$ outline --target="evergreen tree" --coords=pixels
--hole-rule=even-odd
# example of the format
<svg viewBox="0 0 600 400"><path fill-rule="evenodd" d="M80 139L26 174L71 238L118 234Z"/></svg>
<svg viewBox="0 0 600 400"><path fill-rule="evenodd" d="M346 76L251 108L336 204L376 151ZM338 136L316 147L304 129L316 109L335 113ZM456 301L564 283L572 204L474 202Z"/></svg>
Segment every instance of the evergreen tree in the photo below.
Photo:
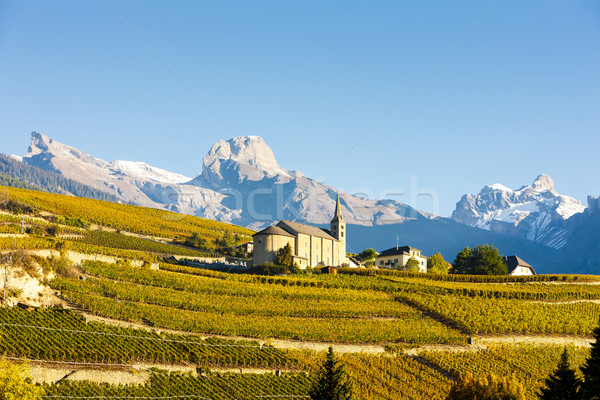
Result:
<svg viewBox="0 0 600 400"><path fill-rule="evenodd" d="M584 380L581 387L582 391L582 398L585 400L600 400L600 325L593 330L593 334L595 341L592 345L589 358L581 369Z"/></svg>
<svg viewBox="0 0 600 400"><path fill-rule="evenodd" d="M291 267L293 264L293 252L290 244L288 242L285 246L277 251L276 260L276 264L282 266Z"/></svg>
<svg viewBox="0 0 600 400"><path fill-rule="evenodd" d="M443 256L438 252L428 258L427 263L427 272L430 273L440 274L444 274L448 273L449 268L450 264L444 260Z"/></svg>
<svg viewBox="0 0 600 400"><path fill-rule="evenodd" d="M565 348L561 356L561 358L557 368L545 381L545 387L542 388L538 398L545 400L549 400L578 399L578 391L581 383L580 379L576 376L575 370L571 368L569 361L567 349Z"/></svg>
<svg viewBox="0 0 600 400"><path fill-rule="evenodd" d="M332 347L329 347L326 359L315 379L309 393L311 400L350 400L352 397L352 389L344 371L343 365L336 360L334 354Z"/></svg>

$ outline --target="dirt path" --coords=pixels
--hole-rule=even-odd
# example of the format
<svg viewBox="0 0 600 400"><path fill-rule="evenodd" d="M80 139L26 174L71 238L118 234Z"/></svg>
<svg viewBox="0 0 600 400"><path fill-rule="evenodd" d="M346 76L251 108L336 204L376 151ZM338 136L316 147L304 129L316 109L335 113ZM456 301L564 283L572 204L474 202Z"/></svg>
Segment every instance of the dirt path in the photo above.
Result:
<svg viewBox="0 0 600 400"><path fill-rule="evenodd" d="M550 305L572 304L579 303L591 303L600 304L600 300L598 299L579 299L581 300L560 301L531 301L531 303L536 303Z"/></svg>
<svg viewBox="0 0 600 400"><path fill-rule="evenodd" d="M533 335L529 336L521 335L509 335L505 336L481 337L473 338L475 343L479 343L480 345L493 344L521 344L544 345L571 345L579 347L591 347L591 344L596 340L589 338L570 336L551 336Z"/></svg>
<svg viewBox="0 0 600 400"><path fill-rule="evenodd" d="M31 378L34 383L55 383L63 380L76 381L89 381L97 383L109 383L115 385L124 384L142 385L147 383L151 375L149 371L153 368L171 372L179 372L187 374L198 375L195 365L178 365L147 363L135 363L131 365L109 365L99 364L95 366L83 363L68 363L41 361L37 361L28 361ZM278 372L300 372L296 370L286 369L210 367L210 372L219 373L262 374L274 374ZM11 358L10 362L23 363L24 359Z"/></svg>

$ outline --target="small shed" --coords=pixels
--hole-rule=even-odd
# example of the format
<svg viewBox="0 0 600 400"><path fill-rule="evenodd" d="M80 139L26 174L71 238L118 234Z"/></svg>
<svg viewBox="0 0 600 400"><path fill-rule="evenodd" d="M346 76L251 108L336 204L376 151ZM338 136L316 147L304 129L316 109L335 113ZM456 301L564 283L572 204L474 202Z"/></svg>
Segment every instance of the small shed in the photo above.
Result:
<svg viewBox="0 0 600 400"><path fill-rule="evenodd" d="M338 269L339 268L329 266L321 268L321 272L324 274L330 274L335 275L338 273Z"/></svg>

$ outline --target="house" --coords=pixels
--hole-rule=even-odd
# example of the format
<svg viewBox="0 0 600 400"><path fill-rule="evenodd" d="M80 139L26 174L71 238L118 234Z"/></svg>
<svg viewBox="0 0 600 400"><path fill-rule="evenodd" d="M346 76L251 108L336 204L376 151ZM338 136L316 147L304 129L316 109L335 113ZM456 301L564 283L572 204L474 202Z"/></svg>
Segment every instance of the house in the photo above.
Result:
<svg viewBox="0 0 600 400"><path fill-rule="evenodd" d="M241 248L245 253L250 253L253 251L253 247L254 243L251 241L249 241L236 246L236 250L237 249Z"/></svg>
<svg viewBox="0 0 600 400"><path fill-rule="evenodd" d="M427 257L421 254L421 250L408 246L404 246L400 247L396 246L396 247L380 252L380 253L375 260L374 266L378 268L397 269L403 268L411 257L414 257L419 263L419 269L422 273L427 271Z"/></svg>
<svg viewBox="0 0 600 400"><path fill-rule="evenodd" d="M534 268L526 262L514 254L513 256L504 256L503 259L504 263L508 266L508 274L513 276L532 275L536 275Z"/></svg>
<svg viewBox="0 0 600 400"><path fill-rule="evenodd" d="M364 264L358 260L354 257L348 257L348 266L351 268L355 268L364 267Z"/></svg>
<svg viewBox="0 0 600 400"><path fill-rule="evenodd" d="M293 262L303 269L308 267L312 268L320 266L336 266L348 265L346 254L346 224L341 212L340 198L338 194L334 215L330 223L330 230L296 222L282 220L277 223L253 235L254 248L253 257L253 265L259 265L275 262L278 250L290 243L293 254Z"/></svg>

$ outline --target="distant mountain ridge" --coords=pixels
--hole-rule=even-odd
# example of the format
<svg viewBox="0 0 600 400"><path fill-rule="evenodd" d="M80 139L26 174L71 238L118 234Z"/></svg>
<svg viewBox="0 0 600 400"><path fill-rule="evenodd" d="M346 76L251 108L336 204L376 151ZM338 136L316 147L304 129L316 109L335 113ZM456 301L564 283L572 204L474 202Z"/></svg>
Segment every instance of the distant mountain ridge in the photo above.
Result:
<svg viewBox="0 0 600 400"><path fill-rule="evenodd" d="M166 209L259 229L281 219L296 220L318 224L329 221L338 191L298 172L285 169L276 162L273 152L259 136L238 137L215 143L203 160L202 172L193 179L153 167L145 163L126 161L108 162L56 141L42 134L34 132L28 152L22 159L25 163L60 174L113 195L120 201L149 207ZM389 200L367 200L340 192L348 222L363 225L375 225L401 222L407 219L428 218L432 216L401 203Z"/></svg>
<svg viewBox="0 0 600 400"><path fill-rule="evenodd" d="M467 194L463 196L456 206L451 218L456 221L467 225L484 229L514 237L535 241L556 249L562 248L577 224L580 215L585 209L581 202L571 197L562 195L556 193L552 179L547 175L539 175L530 186L524 186L516 190L510 189L500 184L485 186L478 195Z"/></svg>
<svg viewBox="0 0 600 400"><path fill-rule="evenodd" d="M498 184L487 186L477 195L466 195L459 201L451 220L427 213L393 200L369 200L346 194L296 171L286 169L278 164L272 151L261 137L255 136L237 137L216 142L203 159L201 173L192 178L160 169L142 162L122 161L106 162L34 131L28 152L22 159L23 165L36 166L113 197L115 201L168 210L236 224L253 229L260 229L282 219L321 225L329 224L338 193L349 230L348 251L360 251L369 246L379 251L394 246L397 236L406 244L421 247L427 255L439 250L450 262L463 247L486 243L495 245L505 255L517 253L541 272L563 267L557 266L563 252L557 250L571 243L569 239L586 218L585 207L577 200L556 193L551 178L541 174L532 185L513 190ZM22 158L13 156L15 162Z"/></svg>

